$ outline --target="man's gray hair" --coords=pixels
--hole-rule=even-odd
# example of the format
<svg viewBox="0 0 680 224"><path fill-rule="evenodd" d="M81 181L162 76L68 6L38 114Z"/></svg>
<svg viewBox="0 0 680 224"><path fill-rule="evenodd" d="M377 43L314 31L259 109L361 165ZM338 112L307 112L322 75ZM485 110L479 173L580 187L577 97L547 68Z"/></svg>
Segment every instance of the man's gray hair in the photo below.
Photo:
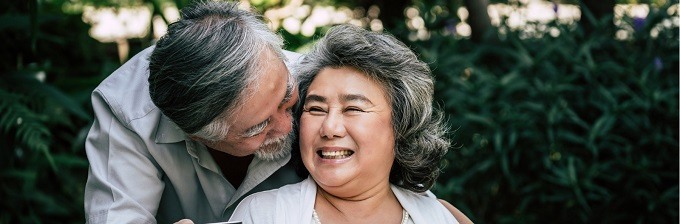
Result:
<svg viewBox="0 0 680 224"><path fill-rule="evenodd" d="M186 133L211 141L216 141L225 138L230 125L225 119L244 103L245 99L252 95L252 91L245 91L248 86L256 85L256 80L262 75L260 70L269 54L285 61L281 50L283 43L281 37L273 33L258 15L239 9L237 2L203 1L196 1L181 10L181 19L169 25L167 34L158 41L150 59L149 87L151 98L157 107Z"/></svg>
<svg viewBox="0 0 680 224"><path fill-rule="evenodd" d="M300 117L304 100L308 89L317 74L324 68L336 68L346 66L359 70L381 85L385 91L392 107L392 124L395 136L395 160L390 173L390 183L417 192L423 192L431 188L440 172L440 163L450 144L449 140L444 137L447 129L443 124L441 113L435 113L432 105L434 88L430 69L425 63L419 60L412 50L391 35L368 31L352 25L339 25L331 28L310 53L303 58L297 68L298 73L300 100L296 109L296 118Z"/></svg>

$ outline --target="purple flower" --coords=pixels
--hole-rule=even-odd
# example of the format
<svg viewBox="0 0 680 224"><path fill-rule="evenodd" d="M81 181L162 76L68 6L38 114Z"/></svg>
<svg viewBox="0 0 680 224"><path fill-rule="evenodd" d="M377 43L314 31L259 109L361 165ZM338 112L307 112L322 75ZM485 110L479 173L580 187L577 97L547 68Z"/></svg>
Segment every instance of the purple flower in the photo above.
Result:
<svg viewBox="0 0 680 224"><path fill-rule="evenodd" d="M553 6L553 10L555 13L556 14L557 14L559 9L559 5L555 2L554 1L552 2Z"/></svg>
<svg viewBox="0 0 680 224"><path fill-rule="evenodd" d="M646 20L646 18L636 16L636 17L633 18L633 22L632 20L634 30L637 32L641 31L644 27Z"/></svg>
<svg viewBox="0 0 680 224"><path fill-rule="evenodd" d="M456 19L448 19L446 22L445 29L450 33L455 35L457 33L456 30L456 25L458 24L458 20Z"/></svg>
<svg viewBox="0 0 680 224"><path fill-rule="evenodd" d="M656 71L661 71L659 70L663 69L663 63L659 56L655 57L653 62L654 64L654 68L655 66Z"/></svg>

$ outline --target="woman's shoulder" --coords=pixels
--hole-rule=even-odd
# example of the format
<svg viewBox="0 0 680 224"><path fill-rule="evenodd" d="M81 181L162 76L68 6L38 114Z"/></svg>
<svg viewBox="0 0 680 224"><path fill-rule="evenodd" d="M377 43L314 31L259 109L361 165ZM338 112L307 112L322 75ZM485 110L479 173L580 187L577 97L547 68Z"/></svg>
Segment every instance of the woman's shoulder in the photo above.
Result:
<svg viewBox="0 0 680 224"><path fill-rule="evenodd" d="M274 189L272 190L264 191L255 193L248 196L243 199L237 206L231 216L229 220L232 221L240 221L244 223L261 223L266 220L261 220L264 218L273 217L275 213L276 204L276 200L278 193L279 189Z"/></svg>
<svg viewBox="0 0 680 224"><path fill-rule="evenodd" d="M251 205L255 203L259 206L261 206L269 204L273 204L276 202L276 198L279 194L280 189L270 189L272 190L268 190L254 193L244 198L239 204Z"/></svg>
<svg viewBox="0 0 680 224"><path fill-rule="evenodd" d="M290 197L295 197L300 191L301 186L303 182L297 182L299 183L290 184L283 186L279 188L254 193L244 198L239 204L235 210L239 210L239 207L246 206L253 208L259 208L272 207L276 205L277 201Z"/></svg>
<svg viewBox="0 0 680 224"><path fill-rule="evenodd" d="M423 193L418 193L395 186L392 186L392 189L403 208L410 214L415 223L458 223L455 218L448 209L441 204L434 195Z"/></svg>
<svg viewBox="0 0 680 224"><path fill-rule="evenodd" d="M408 190L391 184L391 188L398 199L400 203L405 204L403 203L412 204L423 206L435 206L439 203L434 195L428 192L418 193Z"/></svg>
<svg viewBox="0 0 680 224"><path fill-rule="evenodd" d="M271 223L277 219L277 212L285 213L285 211L277 211L300 203L296 200L300 198L304 188L307 183L307 180L298 183L286 185L279 188L260 192L254 193L244 198L236 207L229 221L241 221L244 223Z"/></svg>

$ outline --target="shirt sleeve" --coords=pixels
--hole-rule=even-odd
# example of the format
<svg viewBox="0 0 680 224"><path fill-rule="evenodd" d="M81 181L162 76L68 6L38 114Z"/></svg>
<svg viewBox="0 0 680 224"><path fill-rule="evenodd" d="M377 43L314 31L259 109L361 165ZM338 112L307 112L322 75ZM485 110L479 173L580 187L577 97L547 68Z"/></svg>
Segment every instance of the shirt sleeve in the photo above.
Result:
<svg viewBox="0 0 680 224"><path fill-rule="evenodd" d="M88 134L85 147L90 167L84 193L84 203L87 223L156 223L155 217L164 187L162 179L162 172L151 156L141 137L127 127L115 116L109 103L101 92L95 91L92 95L92 104L95 116L94 122Z"/></svg>

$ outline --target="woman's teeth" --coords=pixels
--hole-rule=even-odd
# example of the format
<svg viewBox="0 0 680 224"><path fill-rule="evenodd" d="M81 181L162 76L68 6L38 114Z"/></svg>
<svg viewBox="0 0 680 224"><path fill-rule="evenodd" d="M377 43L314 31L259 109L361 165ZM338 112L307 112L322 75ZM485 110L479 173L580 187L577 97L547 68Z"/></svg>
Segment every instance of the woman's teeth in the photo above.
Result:
<svg viewBox="0 0 680 224"><path fill-rule="evenodd" d="M317 152L320 157L324 159L341 159L346 158L352 155L355 152L348 150L343 150L339 151L319 151Z"/></svg>

